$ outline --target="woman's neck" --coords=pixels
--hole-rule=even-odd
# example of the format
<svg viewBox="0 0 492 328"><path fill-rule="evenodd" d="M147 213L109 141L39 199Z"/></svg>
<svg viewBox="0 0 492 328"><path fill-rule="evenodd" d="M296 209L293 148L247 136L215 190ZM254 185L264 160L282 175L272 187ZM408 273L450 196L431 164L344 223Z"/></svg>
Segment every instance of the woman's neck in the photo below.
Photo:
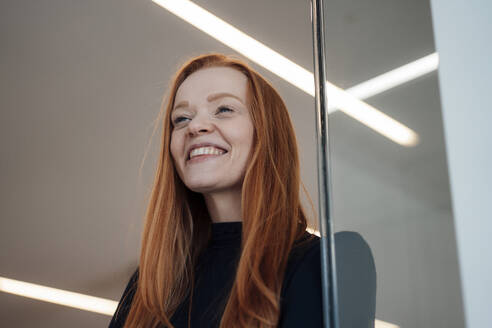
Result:
<svg viewBox="0 0 492 328"><path fill-rule="evenodd" d="M213 193L208 194L204 194L204 198L206 203L209 214L211 218L212 222L233 222L242 221L241 216L241 192L234 192L229 191L225 192Z"/></svg>

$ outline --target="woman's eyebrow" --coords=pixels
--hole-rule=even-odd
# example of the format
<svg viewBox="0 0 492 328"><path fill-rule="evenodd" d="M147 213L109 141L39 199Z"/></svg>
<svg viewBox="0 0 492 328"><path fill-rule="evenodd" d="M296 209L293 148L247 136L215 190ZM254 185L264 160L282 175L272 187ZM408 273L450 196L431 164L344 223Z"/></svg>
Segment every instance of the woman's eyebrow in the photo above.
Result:
<svg viewBox="0 0 492 328"><path fill-rule="evenodd" d="M238 96L225 92L220 92L222 93L218 93L212 94L207 97L207 101L211 102L219 98L226 97L231 97L236 99L242 103L243 104L244 104L243 100L238 97Z"/></svg>
<svg viewBox="0 0 492 328"><path fill-rule="evenodd" d="M189 106L189 105L188 101L181 101L180 103L176 105L173 109L173 111L181 107L185 107Z"/></svg>
<svg viewBox="0 0 492 328"><path fill-rule="evenodd" d="M210 102L211 102L220 98L225 97L231 97L236 99L242 103L243 104L244 104L243 100L238 97L238 96L225 92L222 92L218 93L212 94L207 97L207 101ZM182 101L176 105L173 109L173 111L178 109L179 108L184 107L188 107L189 106L189 102L187 101Z"/></svg>

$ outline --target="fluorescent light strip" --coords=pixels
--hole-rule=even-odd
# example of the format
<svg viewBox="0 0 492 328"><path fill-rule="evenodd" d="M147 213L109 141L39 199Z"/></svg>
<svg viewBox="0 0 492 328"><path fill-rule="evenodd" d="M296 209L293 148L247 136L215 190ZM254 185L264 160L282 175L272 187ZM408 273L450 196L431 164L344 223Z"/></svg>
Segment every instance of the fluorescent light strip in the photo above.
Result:
<svg viewBox="0 0 492 328"><path fill-rule="evenodd" d="M350 94L360 99L366 99L412 80L436 70L437 70L439 62L438 53L433 53L410 63L366 81L346 90Z"/></svg>
<svg viewBox="0 0 492 328"><path fill-rule="evenodd" d="M73 292L20 281L6 278L0 276L0 291L12 294L61 305L112 316L117 308L118 302L101 298L95 297Z"/></svg>
<svg viewBox="0 0 492 328"><path fill-rule="evenodd" d="M186 0L152 0L157 4L219 41L223 43L273 73L312 96L314 96L314 78L312 73L239 30L228 23L190 1ZM347 114L390 139L404 146L415 146L418 142L418 137L415 132L349 93L326 81L327 95L329 102L329 112L333 112L339 108Z"/></svg>
<svg viewBox="0 0 492 328"><path fill-rule="evenodd" d="M339 108L348 115L383 135L389 139L403 146L415 146L419 140L418 136L415 132L396 120L387 115L366 103L361 101L347 92L337 87L332 85L331 88L327 84L328 96L328 112L330 113Z"/></svg>
<svg viewBox="0 0 492 328"><path fill-rule="evenodd" d="M375 328L400 328L400 326L391 323L376 319L375 322Z"/></svg>
<svg viewBox="0 0 492 328"><path fill-rule="evenodd" d="M437 53L434 53L402 66L359 84L344 91L333 85L327 81L328 99L329 103L328 108L329 114L340 107L344 108L344 112L362 123L371 126L375 130L384 135L390 139L407 146L415 146L418 142L418 135L399 122L364 102L358 102L354 103L354 99L366 99L434 71L438 69L439 59ZM348 98L347 94L353 96Z"/></svg>
<svg viewBox="0 0 492 328"><path fill-rule="evenodd" d="M399 326L391 323L376 319L375 320L375 328L400 328ZM309 227L306 229L309 233L314 234L319 237L321 236L319 231L313 228L309 228Z"/></svg>
<svg viewBox="0 0 492 328"><path fill-rule="evenodd" d="M238 52L307 93L314 96L314 79L312 73L283 56L214 15L190 1L186 0L154 0L152 1L219 41Z"/></svg>
<svg viewBox="0 0 492 328"><path fill-rule="evenodd" d="M310 229L309 227L305 230L312 234L314 234L319 237L321 236L319 231L315 229L311 228Z"/></svg>
<svg viewBox="0 0 492 328"><path fill-rule="evenodd" d="M11 279L3 277L0 277L0 291L7 293L65 306L102 314L110 316L113 316L119 302L87 295L44 286ZM375 324L375 328L399 328L398 326L376 319Z"/></svg>

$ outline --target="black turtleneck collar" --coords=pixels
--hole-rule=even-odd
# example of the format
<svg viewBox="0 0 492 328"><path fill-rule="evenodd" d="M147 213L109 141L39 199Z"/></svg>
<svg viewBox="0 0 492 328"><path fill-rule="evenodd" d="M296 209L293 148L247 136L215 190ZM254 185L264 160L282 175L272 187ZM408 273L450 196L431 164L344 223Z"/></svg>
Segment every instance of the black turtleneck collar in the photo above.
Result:
<svg viewBox="0 0 492 328"><path fill-rule="evenodd" d="M221 248L235 246L239 246L241 241L242 231L242 221L236 221L232 222L215 222L211 224L211 232L210 247L217 248Z"/></svg>

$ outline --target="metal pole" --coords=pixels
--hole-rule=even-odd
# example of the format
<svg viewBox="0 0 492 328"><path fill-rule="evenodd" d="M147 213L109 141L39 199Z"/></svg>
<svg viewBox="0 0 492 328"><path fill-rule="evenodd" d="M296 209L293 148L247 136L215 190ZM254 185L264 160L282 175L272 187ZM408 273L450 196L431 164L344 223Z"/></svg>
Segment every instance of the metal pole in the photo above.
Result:
<svg viewBox="0 0 492 328"><path fill-rule="evenodd" d="M332 209L331 194L331 174L329 152L328 125L328 119L326 85L324 33L323 0L311 0L311 14L313 38L313 54L315 86L316 127L317 139L318 192L319 214L319 223L321 239L321 259L323 314L325 328L339 328L338 312L336 268L335 257L335 250L331 210Z"/></svg>

